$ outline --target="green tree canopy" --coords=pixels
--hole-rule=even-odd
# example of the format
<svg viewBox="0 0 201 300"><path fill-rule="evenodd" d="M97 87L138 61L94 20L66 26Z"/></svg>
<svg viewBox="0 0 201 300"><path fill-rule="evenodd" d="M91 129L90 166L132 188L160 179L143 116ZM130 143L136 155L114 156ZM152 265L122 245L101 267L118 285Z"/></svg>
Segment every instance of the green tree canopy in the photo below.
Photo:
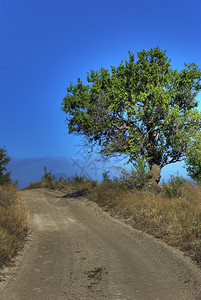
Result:
<svg viewBox="0 0 201 300"><path fill-rule="evenodd" d="M111 66L110 70L103 68L97 71L91 70L87 75L87 85L83 84L79 77L75 86L72 82L67 89L67 93L62 103L62 109L67 115L69 133L75 133L84 136L92 146L98 143L102 154L108 156L115 154L127 155L130 162L135 162L139 159L143 159L149 164L152 184L158 183L160 179L160 171L165 165L179 161L185 157L187 148L201 127L201 116L198 110L196 97L201 88L201 71L195 63L184 64L184 68L180 71L172 68L170 59L166 56L166 52L157 47L156 48L142 51L137 54L137 61L131 52L129 52L129 60L124 61L117 67Z"/></svg>
<svg viewBox="0 0 201 300"><path fill-rule="evenodd" d="M9 162L10 162L11 158L8 156L7 151L5 148L5 147L1 148L0 149L0 185L4 184L9 183L11 182L10 173L11 172L7 172L7 167L6 167Z"/></svg>
<svg viewBox="0 0 201 300"><path fill-rule="evenodd" d="M201 132L199 131L194 137L189 145L188 149L187 150L187 154L185 160L187 168L187 172L190 177L194 180L198 182L201 182Z"/></svg>

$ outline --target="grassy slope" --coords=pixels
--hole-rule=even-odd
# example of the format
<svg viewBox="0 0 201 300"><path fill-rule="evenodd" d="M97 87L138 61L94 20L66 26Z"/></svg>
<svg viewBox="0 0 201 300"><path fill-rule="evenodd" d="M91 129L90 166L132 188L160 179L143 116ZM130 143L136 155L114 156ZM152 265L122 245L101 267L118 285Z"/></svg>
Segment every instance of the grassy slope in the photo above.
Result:
<svg viewBox="0 0 201 300"><path fill-rule="evenodd" d="M201 266L201 192L200 188L194 186L186 181L182 186L181 191L182 195L179 197L168 197L163 194L156 194L140 191L131 192L110 186L106 188L105 185L100 186L95 190L89 194L90 199L95 201L112 215L119 217L135 228L146 232L151 235L164 241L168 244L179 249L194 260Z"/></svg>
<svg viewBox="0 0 201 300"><path fill-rule="evenodd" d="M18 252L23 246L29 229L28 224L28 214L24 206L22 201L17 193L17 189L11 185L5 186L0 186L0 271L5 265L9 265Z"/></svg>

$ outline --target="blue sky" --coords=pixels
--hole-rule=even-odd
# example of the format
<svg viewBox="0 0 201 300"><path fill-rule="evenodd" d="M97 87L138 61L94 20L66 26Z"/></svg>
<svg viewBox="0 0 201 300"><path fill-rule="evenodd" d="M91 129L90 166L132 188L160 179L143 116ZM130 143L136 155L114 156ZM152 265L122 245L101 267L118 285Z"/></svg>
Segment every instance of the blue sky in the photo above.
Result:
<svg viewBox="0 0 201 300"><path fill-rule="evenodd" d="M13 161L10 166L14 178L23 181L23 176L32 181L41 176L44 164L53 169L57 173L71 173L77 170L73 164L73 157L79 157L81 152L78 145L80 141L77 137L68 135L65 120L65 116L61 109L61 103L70 81L75 82L78 76L85 80L87 72L92 69L108 68L112 65L117 65L123 60L128 58L128 49L134 53L142 50L159 46L162 50L167 49L167 54L172 60L172 67L179 69L183 68L183 63L195 62L201 67L201 24L200 20L201 4L200 0L138 1L125 0L121 1L106 0L96 1L30 0L8 0L0 2L0 35L1 39L0 56L0 99L1 103L0 128L0 147L5 146ZM176 170L182 170L180 166L174 165L171 171L163 171L164 177ZM61 166L66 166L66 172ZM56 162L63 160L62 164ZM197 99L201 100L200 94Z"/></svg>

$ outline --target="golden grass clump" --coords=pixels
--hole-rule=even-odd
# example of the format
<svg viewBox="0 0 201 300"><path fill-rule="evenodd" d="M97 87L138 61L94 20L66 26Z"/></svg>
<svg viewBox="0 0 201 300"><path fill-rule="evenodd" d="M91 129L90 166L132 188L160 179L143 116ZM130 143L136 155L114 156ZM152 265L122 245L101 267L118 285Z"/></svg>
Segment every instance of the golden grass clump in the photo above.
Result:
<svg viewBox="0 0 201 300"><path fill-rule="evenodd" d="M24 206L22 201L17 193L17 189L11 185L7 185L5 186L0 186L0 270L4 266L10 264L14 257L23 246L29 229L28 222L28 214Z"/></svg>

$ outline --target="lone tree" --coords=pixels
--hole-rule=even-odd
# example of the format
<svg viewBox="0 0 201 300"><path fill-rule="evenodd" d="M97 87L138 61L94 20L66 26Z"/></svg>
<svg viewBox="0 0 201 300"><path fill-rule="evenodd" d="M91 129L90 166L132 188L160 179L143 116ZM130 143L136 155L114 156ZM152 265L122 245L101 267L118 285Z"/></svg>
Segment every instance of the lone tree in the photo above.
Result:
<svg viewBox="0 0 201 300"><path fill-rule="evenodd" d="M196 108L198 104L196 97L201 88L201 71L195 63L184 64L185 68L180 71L172 69L171 62L164 51L157 47L153 49L144 50L138 53L136 62L133 54L129 51L129 60L121 63L118 67L111 66L111 71L103 68L97 71L91 70L87 75L88 84L84 85L79 77L75 86L72 82L67 89L67 93L62 103L62 109L67 115L69 133L76 133L85 137L92 146L99 144L101 153L107 157L116 154L127 155L129 163L144 159L148 163L150 170L150 178L149 183L154 186L159 182L161 170L165 165L182 160L187 154L187 149L201 128L201 116Z"/></svg>
<svg viewBox="0 0 201 300"><path fill-rule="evenodd" d="M6 184L11 182L10 173L11 172L7 172L7 168L6 165L10 162L11 158L7 155L7 151L4 146L3 148L0 148L0 185Z"/></svg>

